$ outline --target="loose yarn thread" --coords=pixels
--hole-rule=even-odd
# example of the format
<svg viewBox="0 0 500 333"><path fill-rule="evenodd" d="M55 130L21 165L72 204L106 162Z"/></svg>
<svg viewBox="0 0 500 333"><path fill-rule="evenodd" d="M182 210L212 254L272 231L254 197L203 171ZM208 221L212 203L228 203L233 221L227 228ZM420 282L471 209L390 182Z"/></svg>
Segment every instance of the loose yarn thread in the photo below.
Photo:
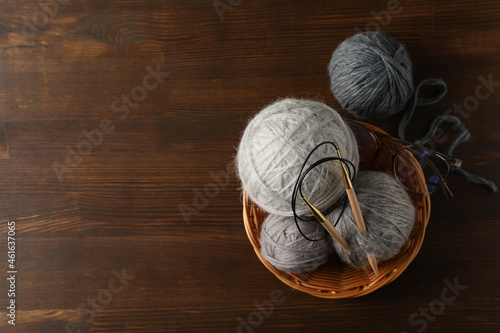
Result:
<svg viewBox="0 0 500 333"><path fill-rule="evenodd" d="M445 153L451 157L455 148L461 143L469 139L470 135L470 131L466 127L464 122L454 115L440 115L434 119L430 126L428 133L421 138L415 141L416 144L424 145L432 139L436 133L439 127L443 122L452 123L454 127L458 128L459 134L449 147ZM493 192L498 193L498 186L492 181L483 177L467 172L462 168L455 170L461 177L473 183L488 186Z"/></svg>

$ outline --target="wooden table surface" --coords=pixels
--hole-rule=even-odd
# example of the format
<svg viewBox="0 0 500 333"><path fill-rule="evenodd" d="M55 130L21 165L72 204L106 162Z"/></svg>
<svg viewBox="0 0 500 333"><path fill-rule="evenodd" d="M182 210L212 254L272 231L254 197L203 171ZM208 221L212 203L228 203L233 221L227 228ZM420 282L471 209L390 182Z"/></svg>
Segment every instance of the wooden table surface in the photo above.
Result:
<svg viewBox="0 0 500 333"><path fill-rule="evenodd" d="M277 98L291 96L323 100L346 116L330 91L326 68L333 50L342 40L359 31L380 30L405 44L413 59L415 83L425 78L440 77L448 83L449 93L439 104L418 109L407 132L409 140L422 136L435 116L462 105L471 110L460 115L472 133L470 140L457 148L455 156L464 159L464 168L500 183L500 3L496 1L374 1L238 0L106 1L62 0L2 0L0 4L0 332L441 332L500 332L499 197L488 190L455 176L449 181L456 198L448 201L442 192L432 195L432 212L425 239L418 256L395 282L359 299L323 300L289 288L269 272L257 258L244 230L239 185L231 166L239 139L249 117ZM15 220L15 262L9 270L7 240L10 222ZM395 135L400 115L371 123ZM476 99L481 79L494 82L479 91L486 98ZM8 317L10 301L15 299L15 321ZM446 283L459 284L454 297Z"/></svg>

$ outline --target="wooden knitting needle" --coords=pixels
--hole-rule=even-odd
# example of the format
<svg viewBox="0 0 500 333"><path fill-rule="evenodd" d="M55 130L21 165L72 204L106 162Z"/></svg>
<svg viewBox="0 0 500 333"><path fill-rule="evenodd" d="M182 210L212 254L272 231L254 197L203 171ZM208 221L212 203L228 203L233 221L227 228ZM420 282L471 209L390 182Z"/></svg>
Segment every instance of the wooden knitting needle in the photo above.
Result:
<svg viewBox="0 0 500 333"><path fill-rule="evenodd" d="M350 250L349 246L345 239L342 236L332 224L321 212L321 211L314 206L309 202L307 198L303 197L303 199L309 207L311 211L316 218L322 225L339 244L346 252L349 252Z"/></svg>
<svg viewBox="0 0 500 333"><path fill-rule="evenodd" d="M360 208L351 180L349 177L345 166L340 159L341 157L340 152L338 149L336 152L340 164L342 177L343 179L346 191L353 213L356 223L359 229L366 234L367 230ZM376 276L378 276L378 265L376 259L371 254L367 254L368 261Z"/></svg>

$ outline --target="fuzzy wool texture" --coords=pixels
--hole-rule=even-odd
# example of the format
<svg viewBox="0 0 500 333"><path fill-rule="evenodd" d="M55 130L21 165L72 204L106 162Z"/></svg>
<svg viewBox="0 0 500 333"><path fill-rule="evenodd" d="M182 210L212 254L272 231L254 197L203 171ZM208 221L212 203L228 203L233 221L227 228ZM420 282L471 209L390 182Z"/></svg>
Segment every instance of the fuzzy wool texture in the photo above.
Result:
<svg viewBox="0 0 500 333"><path fill-rule="evenodd" d="M412 77L412 64L408 53L402 44L379 32L363 32L355 35L343 41L334 52L328 67L331 83L331 90L342 107L350 113L360 119L371 119L384 118L403 110L412 97L414 89Z"/></svg>
<svg viewBox="0 0 500 333"><path fill-rule="evenodd" d="M261 248L261 253L264 258L275 267L283 271L291 273L301 273L314 270L327 261L333 250L330 237L326 237L322 240L312 242L306 239L299 233L293 217L287 217L274 214L270 214L263 223L260 236ZM322 226L317 221L305 222L299 221L300 228L310 239L318 239L324 236L325 232Z"/></svg>
<svg viewBox="0 0 500 333"><path fill-rule="evenodd" d="M336 227L339 232L346 240L350 247L350 252L344 251L336 241L332 241L334 248L341 260L350 265L357 268L369 267L369 263L365 254L371 254L380 262L391 258L398 254L402 246L406 243L415 223L416 210L409 195L393 176L383 172L365 171L359 173L353 183L367 230L367 237L358 229L350 205L347 206ZM341 211L339 207L326 217L332 222L336 221Z"/></svg>
<svg viewBox="0 0 500 333"><path fill-rule="evenodd" d="M325 141L330 141L336 144L344 158L349 160L358 168L359 154L356 140L352 131L337 112L323 103L310 100L288 98L276 102L266 107L249 122L243 134L236 157L236 164L239 178L250 199L265 211L285 216L293 216L291 205L293 190L303 164L309 153L319 144ZM325 210L338 200L345 191L338 164L334 161L318 165L302 182L302 192L318 209ZM323 145L311 157L306 168L321 158L337 156L332 145ZM310 210L302 200L296 200L296 211L299 216L310 216Z"/></svg>

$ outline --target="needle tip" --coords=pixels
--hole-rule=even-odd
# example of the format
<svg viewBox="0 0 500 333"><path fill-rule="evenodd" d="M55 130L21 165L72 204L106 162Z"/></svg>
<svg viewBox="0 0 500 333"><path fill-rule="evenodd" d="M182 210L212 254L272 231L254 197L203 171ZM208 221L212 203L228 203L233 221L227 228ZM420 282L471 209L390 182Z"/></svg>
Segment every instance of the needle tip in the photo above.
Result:
<svg viewBox="0 0 500 333"><path fill-rule="evenodd" d="M373 256L369 255L367 255L370 265L374 272L377 277L378 275L378 265L376 260Z"/></svg>

